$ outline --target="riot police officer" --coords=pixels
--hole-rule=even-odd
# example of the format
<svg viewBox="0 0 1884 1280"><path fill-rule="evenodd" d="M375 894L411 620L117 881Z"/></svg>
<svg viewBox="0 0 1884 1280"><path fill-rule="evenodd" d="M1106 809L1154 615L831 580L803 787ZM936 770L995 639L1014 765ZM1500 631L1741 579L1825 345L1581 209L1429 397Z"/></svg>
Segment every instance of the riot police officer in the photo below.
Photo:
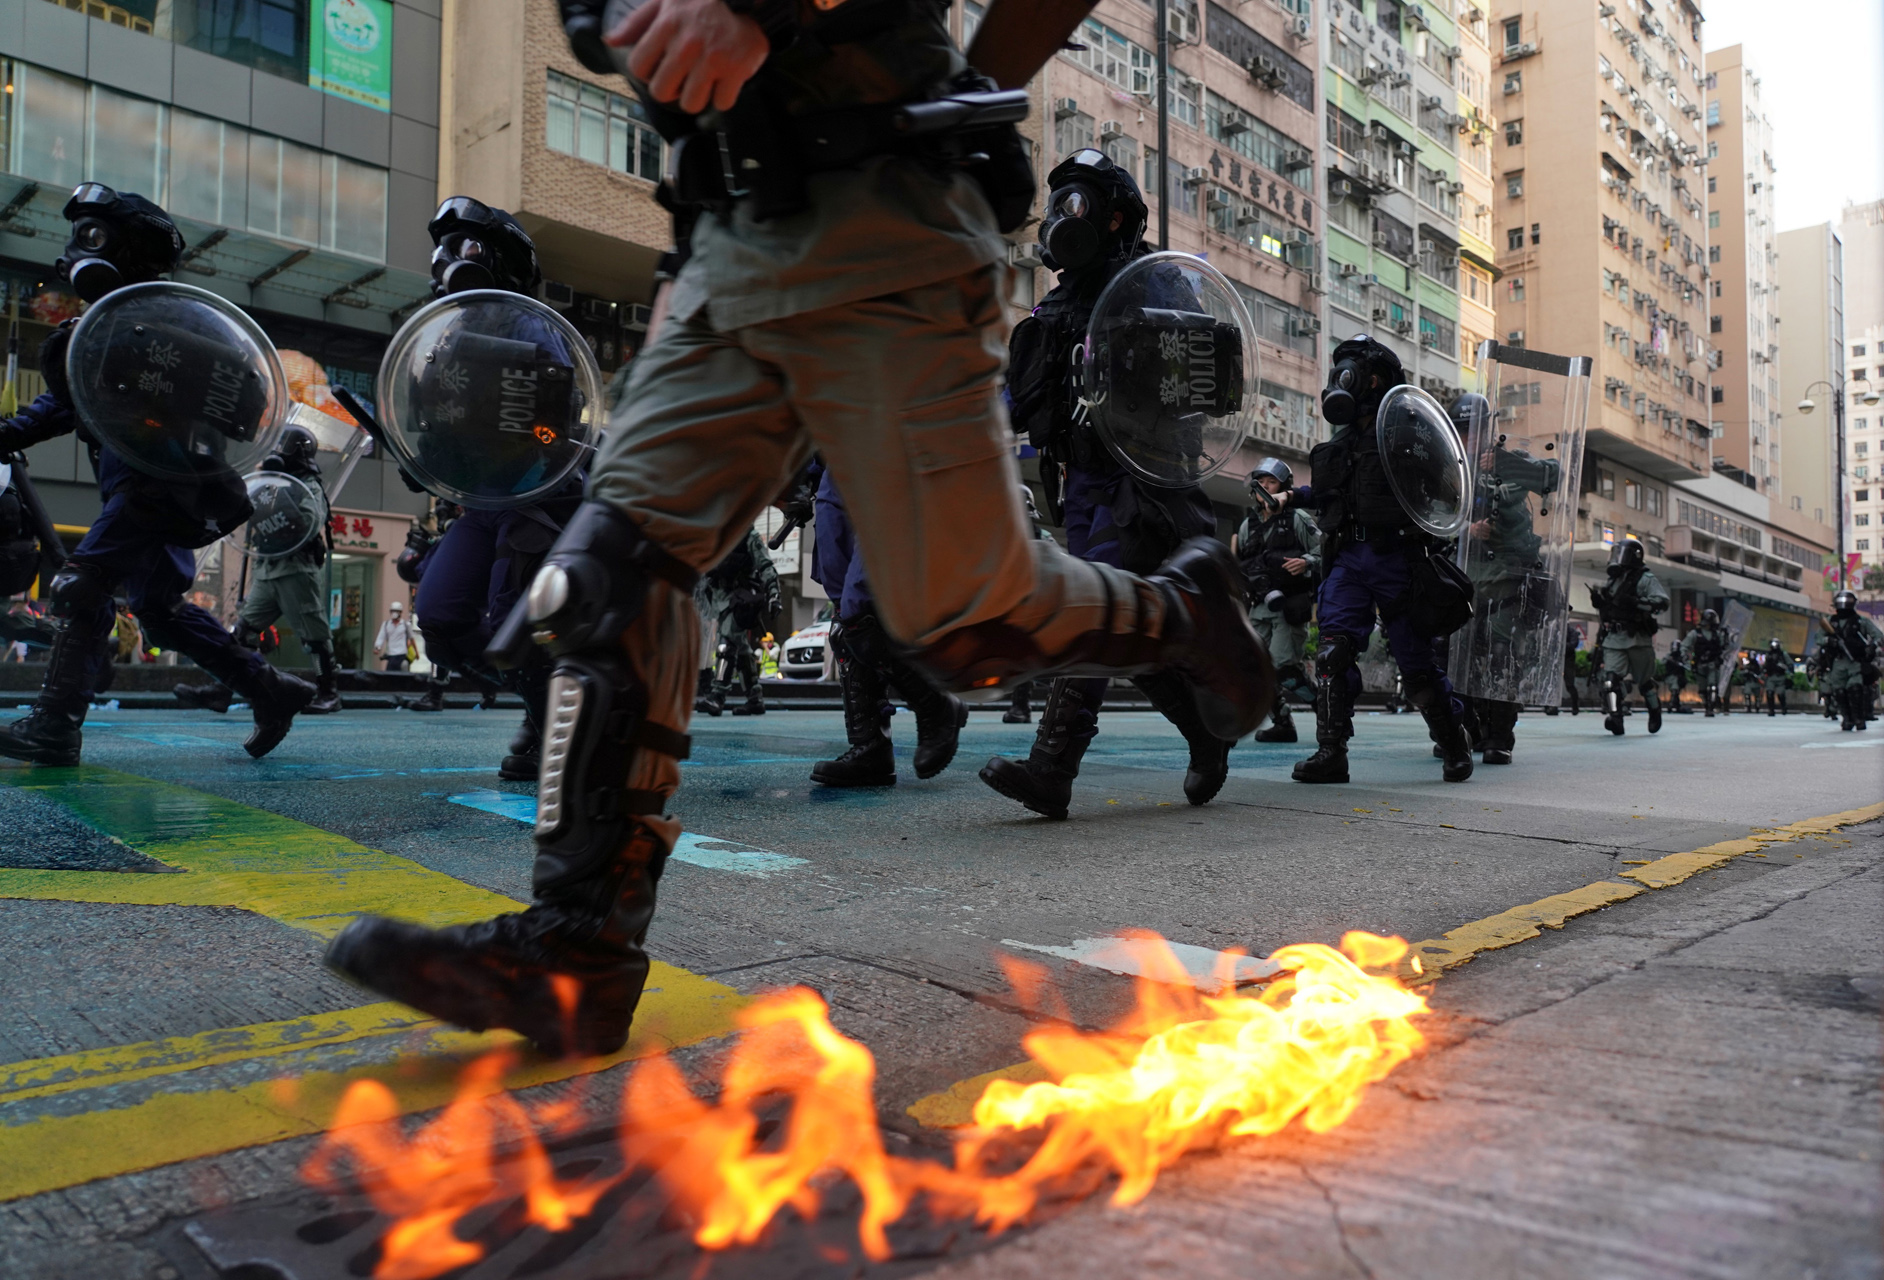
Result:
<svg viewBox="0 0 1884 1280"><path fill-rule="evenodd" d="M568 750L546 754L539 784L533 904L524 912L438 931L377 917L355 920L329 947L328 964L363 985L465 1027L512 1027L554 1054L607 1054L623 1045L650 966L644 946L658 881L681 824L662 815L679 782L699 649L692 585L739 540L816 447L844 491L886 636L947 688L989 687L1039 674L1131 674L1169 666L1191 682L1199 715L1225 739L1252 731L1271 699L1266 660L1247 624L1235 560L1221 543L1189 542L1149 578L1074 559L1028 537L1009 430L999 400L1005 239L1032 207L1031 170L1002 98L961 96L981 86L947 36L947 8L908 0L826 10L775 1L730 7L721 0L647 0L607 39L634 46L628 62L646 105L676 148L681 201L704 206L660 328L639 355L579 509L492 648L506 659L532 640L555 655L553 731ZM999 0L985 16L999 33L1004 81L1023 85L1062 43L1075 21L1005 13ZM561 0L573 48L594 71L609 68L597 0Z"/></svg>
<svg viewBox="0 0 1884 1280"><path fill-rule="evenodd" d="M1687 716L1695 712L1682 698L1688 691L1688 664L1682 660L1682 642L1676 639L1667 645L1667 658L1662 659L1662 672L1669 685L1669 711L1678 716Z"/></svg>
<svg viewBox="0 0 1884 1280"><path fill-rule="evenodd" d="M1412 518L1389 477L1389 467L1418 464L1381 454L1376 416L1388 391L1406 383L1403 366L1390 348L1362 334L1339 344L1333 351L1329 383L1322 393L1322 415L1336 428L1333 436L1310 452L1313 483L1291 491L1283 499L1315 510L1324 535L1325 577L1316 599L1321 638L1316 656L1317 751L1294 767L1293 778L1304 783L1346 783L1349 778L1347 743L1353 733L1353 707L1362 682L1357 664L1379 619L1410 704L1419 709L1441 753L1444 780L1460 783L1471 776L1475 766L1463 710L1439 659L1435 640L1469 618L1469 595L1444 575L1438 553L1443 544ZM1433 429L1456 439L1442 412ZM1451 503L1465 502L1467 494L1450 493ZM1435 436L1429 443L1436 453L1445 444Z"/></svg>
<svg viewBox="0 0 1884 1280"><path fill-rule="evenodd" d="M63 546L33 487L22 458L16 455L0 456L0 602L30 590L50 562L54 571L64 558ZM50 648L56 636L56 627L50 620L32 613L0 607L0 651L17 642Z"/></svg>
<svg viewBox="0 0 1884 1280"><path fill-rule="evenodd" d="M1763 670L1768 715L1789 714L1787 702L1795 665L1794 661L1778 637L1771 637L1763 663Z"/></svg>
<svg viewBox="0 0 1884 1280"><path fill-rule="evenodd" d="M342 709L337 690L337 664L332 643L324 572L332 544L329 509L322 485L315 437L303 427L289 426L282 434L275 452L264 460L259 470L292 476L304 482L313 508L303 514L315 531L300 550L278 558L253 560L253 585L241 609L235 632L238 644L260 650L264 631L284 618L315 663L317 696L304 709L304 714L331 714ZM177 686L174 694L183 705L226 713L233 695L227 686L219 683Z"/></svg>
<svg viewBox="0 0 1884 1280"><path fill-rule="evenodd" d="M1703 611L1701 623L1682 640L1682 645L1702 698L1705 718L1713 718L1718 704L1723 715L1729 710L1720 694L1720 670L1732 641L1716 610L1710 608Z"/></svg>
<svg viewBox="0 0 1884 1280"><path fill-rule="evenodd" d="M1302 509L1283 510L1272 499L1295 486L1291 467L1278 457L1265 457L1250 474L1249 485L1253 506L1233 537L1232 545L1247 576L1251 624L1276 666L1279 688L1271 724L1255 734L1255 742L1292 743L1298 740L1288 696L1312 692L1305 669L1307 631L1320 578L1322 537L1313 519Z"/></svg>
<svg viewBox="0 0 1884 1280"><path fill-rule="evenodd" d="M911 763L919 779L934 777L952 762L969 712L964 701L939 689L899 654L886 636L877 613L848 509L830 471L816 459L814 577L836 605L830 641L843 700L848 748L835 759L814 763L811 778L823 786L866 787L894 785L897 778L889 726L893 711L888 695L893 689L915 713L918 739Z"/></svg>
<svg viewBox="0 0 1884 1280"><path fill-rule="evenodd" d="M1624 734L1624 714L1631 683L1642 693L1647 708L1649 733L1660 732L1662 718L1652 639L1659 626L1658 616L1669 606L1669 595L1646 565L1644 548L1638 540L1626 539L1614 544L1605 586L1588 588L1599 612L1605 725L1615 736Z"/></svg>
<svg viewBox="0 0 1884 1280"><path fill-rule="evenodd" d="M405 705L421 712L441 709L449 671L464 672L493 692L501 684L520 695L525 715L499 767L500 778L525 782L537 778L549 664L541 654L501 677L486 664L484 651L498 625L506 617L580 501L580 480L574 480L543 501L499 510L465 509L417 566L418 589L413 608L436 677L421 698ZM533 240L511 214L466 196L443 200L427 228L435 246L431 267L433 295L439 297L475 289L501 289L534 297L543 280ZM423 489L408 476L407 483L416 492Z"/></svg>
<svg viewBox="0 0 1884 1280"><path fill-rule="evenodd" d="M251 505L240 479L228 468L208 465L191 481L166 480L137 470L75 413L67 380L66 359L73 321L48 336L38 355L47 390L17 416L0 424L0 454L15 452L75 430L89 450L104 506L52 582L50 596L59 627L42 689L29 715L0 728L0 754L41 764L75 765L81 756L83 722L105 658L105 641L115 621L113 593L123 587L148 643L186 655L249 702L256 725L243 746L252 757L265 756L287 735L294 717L317 696L314 686L273 668L257 652L241 647L211 614L185 598L195 576L194 548L210 544L248 520ZM63 210L73 232L57 267L83 300L93 304L120 286L158 280L179 266L185 244L175 224L159 206L138 195L87 182L77 188ZM209 376L208 371L174 368L167 386Z"/></svg>
<svg viewBox="0 0 1884 1280"><path fill-rule="evenodd" d="M1121 269L1150 250L1142 240L1148 210L1130 172L1089 147L1066 157L1049 175L1048 213L1040 231L1044 262L1059 272L1059 282L1014 332L1010 345L1009 393L1016 432L1025 432L1038 452L1050 512L1061 513L1071 555L1136 573L1150 572L1188 538L1214 535L1216 514L1200 485L1166 489L1142 483L1115 459L1089 424L1074 382L1075 350L1085 337L1094 303ZM1064 820L1082 758L1098 732L1097 717L1109 680L1062 678L1049 691L1031 751L1023 761L993 756L979 773L986 785L1046 817ZM1213 736L1199 718L1181 676L1155 671L1134 678L1139 690L1184 735L1191 757L1182 788L1193 806L1209 802L1227 780L1229 742ZM1173 295L1164 305L1183 308L1185 301Z"/></svg>
<svg viewBox="0 0 1884 1280"><path fill-rule="evenodd" d="M761 536L754 528L721 562L706 573L703 580L706 615L712 619L718 635L717 658L712 685L706 696L695 703L695 708L717 718L722 713L736 675L746 696L743 705L734 708L733 715L763 715L764 705L758 647L768 621L777 615L781 602L778 574Z"/></svg>
<svg viewBox="0 0 1884 1280"><path fill-rule="evenodd" d="M1833 598L1834 612L1820 649L1820 661L1827 666L1830 687L1841 713L1841 729L1864 731L1871 716L1871 694L1879 678L1880 658L1884 651L1884 636L1875 623L1858 611L1856 594L1842 588Z"/></svg>

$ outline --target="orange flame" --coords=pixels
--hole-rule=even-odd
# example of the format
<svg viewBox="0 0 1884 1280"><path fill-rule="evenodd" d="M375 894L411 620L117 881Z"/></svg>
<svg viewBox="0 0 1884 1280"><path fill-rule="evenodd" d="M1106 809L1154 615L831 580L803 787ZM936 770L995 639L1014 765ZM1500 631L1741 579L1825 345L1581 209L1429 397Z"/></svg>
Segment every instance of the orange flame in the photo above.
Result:
<svg viewBox="0 0 1884 1280"><path fill-rule="evenodd" d="M844 1175L861 1191L860 1245L872 1259L892 1256L886 1232L921 1194L939 1215L971 1215L997 1232L1028 1218L1047 1189L1092 1170L1118 1176L1114 1203L1136 1204L1186 1151L1228 1138L1275 1133L1299 1117L1312 1132L1326 1132L1351 1115L1367 1085L1385 1077L1424 1041L1408 1019L1426 1011L1425 1001L1390 976L1407 949L1402 940L1351 931L1338 951L1315 943L1284 947L1272 956L1282 972L1255 995L1234 990L1235 952L1221 958L1219 995L1204 995L1157 935L1133 934L1147 960L1134 1011L1117 1026L1097 1034L1062 1025L1036 1029L1022 1043L1052 1079L1038 1083L993 1082L974 1108L975 1127L958 1138L954 1167L887 1154L875 1112L873 1056L832 1027L823 998L803 987L773 993L745 1008L716 1102L695 1096L672 1061L658 1056L638 1066L625 1087L621 1138L625 1169L652 1168L707 1250L752 1244L788 1204L807 1219L819 1209L819 1186ZM392 1094L370 1081L350 1087L326 1145L308 1162L309 1177L331 1185L343 1153L370 1179L365 1189L395 1223L382 1243L379 1280L421 1280L479 1259L483 1250L451 1229L462 1216L500 1196L524 1196L529 1222L562 1231L624 1175L568 1186L557 1182L535 1130L570 1119L566 1108L526 1110L500 1088L509 1055L493 1053L469 1068L457 1100L409 1141L403 1136ZM1040 1134L1032 1155L1011 1172L991 1171L1020 1135ZM762 1136L766 1112L785 1115L776 1140ZM1028 974L1031 1001L1045 988L1039 974ZM499 1143L516 1142L517 1153L498 1161Z"/></svg>

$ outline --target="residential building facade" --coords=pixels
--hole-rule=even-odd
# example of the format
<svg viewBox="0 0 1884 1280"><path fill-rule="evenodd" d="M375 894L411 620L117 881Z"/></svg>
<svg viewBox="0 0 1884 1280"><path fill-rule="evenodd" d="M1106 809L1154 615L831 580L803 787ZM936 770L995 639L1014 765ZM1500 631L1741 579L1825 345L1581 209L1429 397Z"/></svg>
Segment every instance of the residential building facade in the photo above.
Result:
<svg viewBox="0 0 1884 1280"><path fill-rule="evenodd" d="M1842 364L1846 379L1845 432L1842 479L1844 486L1844 548L1850 584L1874 599L1884 595L1884 542L1884 408L1865 402L1884 390L1884 199L1844 207L1838 233L1845 246L1845 316L1848 351Z"/></svg>
<svg viewBox="0 0 1884 1280"><path fill-rule="evenodd" d="M1788 510L1819 528L1817 541L1836 548L1838 437L1830 390L1844 369L1846 352L1844 309L1844 247L1836 227L1829 222L1779 233L1777 322L1780 326L1782 357L1778 403L1783 417L1783 455L1786 463L1776 486ZM1803 414L1796 409L1800 401L1811 398L1815 411Z"/></svg>

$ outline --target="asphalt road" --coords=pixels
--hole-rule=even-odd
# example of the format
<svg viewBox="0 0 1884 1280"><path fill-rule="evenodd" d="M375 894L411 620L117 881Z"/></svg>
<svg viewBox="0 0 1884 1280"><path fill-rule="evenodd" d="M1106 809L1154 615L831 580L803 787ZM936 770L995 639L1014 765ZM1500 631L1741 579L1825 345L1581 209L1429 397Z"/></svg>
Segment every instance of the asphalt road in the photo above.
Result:
<svg viewBox="0 0 1884 1280"><path fill-rule="evenodd" d="M956 1266L980 1275L1884 1275L1879 1245L1878 983L1883 847L1876 824L1789 836L1652 891L1627 878L1646 863L1877 802L1884 791L1884 727L1847 735L1820 717L1675 717L1652 739L1638 713L1618 740L1592 715L1524 718L1515 764L1445 785L1417 717L1362 716L1347 787L1303 787L1287 771L1312 746L1238 746L1230 782L1209 807L1184 804L1182 741L1155 715L1107 715L1063 824L1034 817L983 787L974 772L990 753L1023 753L1032 732L978 712L942 777L864 793L813 788L807 769L842 747L838 715L797 712L697 721L676 812L688 832L665 878L648 949L660 961L643 1028L702 1071L723 1051L729 999L798 981L824 992L839 1026L875 1051L883 1122L915 1146L937 1140L906 1108L1021 1059L1022 1015L999 962L1007 954L1049 965L1075 1020L1099 1025L1126 1006L1129 980L1104 966L1104 939L1140 927L1204 952L1337 939L1354 927L1423 941L1597 884L1621 889L1615 905L1454 970L1433 986L1432 1051L1370 1097L1347 1128L1196 1159L1131 1213L1094 1204L1006 1241L961 1240L914 1269ZM0 1274L27 1276L213 1276L188 1224L239 1234L263 1220L200 1215L294 1205L322 1089L364 1071L399 1077L408 1108L436 1105L474 1038L449 1038L319 970L321 940L374 905L430 919L474 918L528 896L530 791L494 777L512 716L362 712L306 721L264 762L241 754L242 719L184 712L96 714L81 771L0 767L0 1064L0 1156ZM604 1111L618 1069L560 1084L547 1068L523 1081ZM1771 1078L1788 1080L1785 1125L1760 1108ZM653 1274L575 1260L546 1275ZM710 1274L821 1274L748 1261ZM313 1279L329 1262L304 1259L286 1271L237 1273ZM1427 1199L1390 1192L1413 1161ZM1436 1202L1478 1206L1435 1225ZM893 726L905 761L914 726L902 715ZM1738 1107L1765 1117L1721 1136ZM1642 1215L1675 1195L1679 1221Z"/></svg>

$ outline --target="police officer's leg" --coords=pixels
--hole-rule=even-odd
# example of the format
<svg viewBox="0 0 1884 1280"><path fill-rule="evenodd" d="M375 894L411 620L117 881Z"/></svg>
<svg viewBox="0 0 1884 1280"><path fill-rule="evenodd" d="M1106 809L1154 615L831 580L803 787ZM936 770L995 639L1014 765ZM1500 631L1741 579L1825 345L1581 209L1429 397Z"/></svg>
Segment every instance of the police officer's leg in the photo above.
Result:
<svg viewBox="0 0 1884 1280"><path fill-rule="evenodd" d="M1375 604L1352 546L1336 554L1317 596L1317 615L1320 621L1320 644L1315 656L1316 676L1316 751L1293 767L1292 778L1304 783L1345 783L1349 780L1347 744L1354 732L1353 709L1362 683L1358 663L1373 631Z"/></svg>
<svg viewBox="0 0 1884 1280"><path fill-rule="evenodd" d="M1473 744L1464 719L1462 702L1454 693L1437 656L1441 649L1433 637L1417 632L1404 613L1382 624L1389 648L1402 674L1406 699L1422 716L1443 761L1442 777L1450 783L1468 780L1474 771ZM1379 587L1383 594L1394 589L1391 578L1384 578Z"/></svg>
<svg viewBox="0 0 1884 1280"><path fill-rule="evenodd" d="M1515 747L1515 730L1521 709L1518 703L1483 700L1480 709L1480 720L1485 736L1485 744L1482 754L1483 762L1489 765L1511 764Z"/></svg>
<svg viewBox="0 0 1884 1280"><path fill-rule="evenodd" d="M243 602L232 632L237 644L247 649L260 650L265 631L283 616L276 579L258 578L251 582L248 595ZM218 679L202 683L183 683L174 687L173 694L181 706L226 714L235 699L232 690Z"/></svg>
<svg viewBox="0 0 1884 1280"><path fill-rule="evenodd" d="M332 714L342 709L337 689L338 668L333 647L326 604L322 597L322 576L320 568L310 565L277 584L278 596L285 611L284 616L314 663L316 674L316 697L305 709L305 714Z"/></svg>
<svg viewBox="0 0 1884 1280"><path fill-rule="evenodd" d="M1301 640L1289 634L1296 631L1271 611L1252 612L1251 625L1275 666L1280 686L1272 711L1270 723L1255 734L1253 741L1260 743L1293 743L1298 741L1298 733L1284 688L1290 679L1301 680L1305 675L1300 658ZM1292 655L1282 651L1293 643L1295 647L1294 662L1285 663L1284 658Z"/></svg>
<svg viewBox="0 0 1884 1280"><path fill-rule="evenodd" d="M1625 732L1623 713L1629 673L1628 650L1609 647L1601 649L1604 725L1612 734L1621 735Z"/></svg>
<svg viewBox="0 0 1884 1280"><path fill-rule="evenodd" d="M1655 658L1652 645L1645 642L1631 647L1629 651L1632 679L1643 696L1648 715L1648 733L1657 734L1662 726L1663 710L1660 695L1660 686L1655 676Z"/></svg>
<svg viewBox="0 0 1884 1280"><path fill-rule="evenodd" d="M116 576L108 565L76 558L68 559L51 580L49 592L51 612L58 629L49 656L47 672L40 693L28 715L0 728L0 755L40 764L74 766L80 761L83 723L101 667L106 665L106 642L116 616L111 601Z"/></svg>
<svg viewBox="0 0 1884 1280"><path fill-rule="evenodd" d="M1009 724L1027 724L1032 722L1031 703L1035 682L1030 679L1016 683L1010 695L1010 703L1008 709L1003 713L1002 722Z"/></svg>
<svg viewBox="0 0 1884 1280"><path fill-rule="evenodd" d="M482 662L482 651L489 638L485 625L497 567L499 529L506 512L465 511L451 526L429 556L412 606L433 672L424 692L416 698L398 698L399 706L418 712L443 711L451 671L467 673Z"/></svg>
<svg viewBox="0 0 1884 1280"><path fill-rule="evenodd" d="M871 604L847 511L829 473L821 480L816 509L816 574L835 608L837 619L827 638L842 693L847 750L833 760L815 762L811 777L823 786L893 786L897 777L888 729L889 713L887 682L877 663L854 654L849 642L850 624L877 625L873 612L868 624L861 621Z"/></svg>
<svg viewBox="0 0 1884 1280"><path fill-rule="evenodd" d="M1018 495L1019 474L996 384L1006 352L998 270L990 269L899 293L744 330L740 336L759 357L791 372L791 398L846 495L885 628L948 688L973 688L1049 670L1111 676L1175 665L1191 682L1207 728L1228 739L1252 730L1266 712L1272 689L1267 663L1244 618L1241 573L1227 547L1208 538L1187 543L1159 572L1146 579L1077 560L1033 535Z"/></svg>

